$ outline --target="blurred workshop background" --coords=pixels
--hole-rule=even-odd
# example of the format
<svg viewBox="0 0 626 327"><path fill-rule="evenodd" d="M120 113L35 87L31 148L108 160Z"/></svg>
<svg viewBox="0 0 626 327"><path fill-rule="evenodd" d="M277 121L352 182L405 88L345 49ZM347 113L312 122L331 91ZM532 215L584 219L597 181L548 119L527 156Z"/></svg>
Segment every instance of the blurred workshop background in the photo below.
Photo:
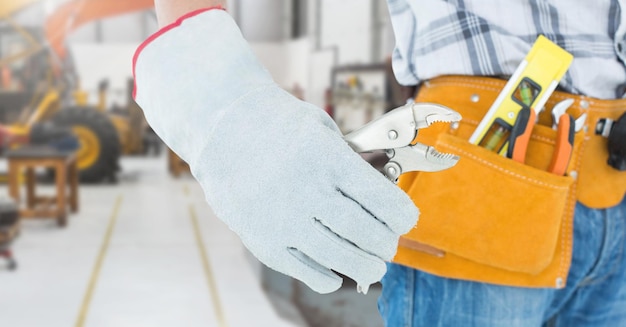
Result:
<svg viewBox="0 0 626 327"><path fill-rule="evenodd" d="M211 212L198 185L188 173L188 167L161 142L145 121L141 110L132 99L132 57L138 45L158 29L151 0L0 0L0 325L9 327L128 326L383 326L375 307L381 285L374 286L366 296L357 294L355 285L346 279L343 289L331 295L317 295L300 283L266 268L247 252L240 242ZM390 61L394 40L385 0L229 0L228 9L263 63L281 86L296 96L325 109L346 133L406 101L409 91L398 86L391 72ZM365 158L376 166L385 159L378 155Z"/></svg>

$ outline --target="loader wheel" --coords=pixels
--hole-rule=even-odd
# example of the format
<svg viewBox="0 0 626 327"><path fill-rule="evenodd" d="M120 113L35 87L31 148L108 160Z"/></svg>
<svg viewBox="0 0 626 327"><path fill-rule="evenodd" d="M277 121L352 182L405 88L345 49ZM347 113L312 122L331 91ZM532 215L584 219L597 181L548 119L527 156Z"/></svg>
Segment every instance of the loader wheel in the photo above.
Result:
<svg viewBox="0 0 626 327"><path fill-rule="evenodd" d="M106 179L115 180L115 174L117 170L119 157L121 152L119 138L116 130L114 126L107 115L93 108L83 107L75 107L62 110L52 119L58 126L71 128L78 139L79 143L79 147L76 153L80 181L87 183L95 183L100 182Z"/></svg>

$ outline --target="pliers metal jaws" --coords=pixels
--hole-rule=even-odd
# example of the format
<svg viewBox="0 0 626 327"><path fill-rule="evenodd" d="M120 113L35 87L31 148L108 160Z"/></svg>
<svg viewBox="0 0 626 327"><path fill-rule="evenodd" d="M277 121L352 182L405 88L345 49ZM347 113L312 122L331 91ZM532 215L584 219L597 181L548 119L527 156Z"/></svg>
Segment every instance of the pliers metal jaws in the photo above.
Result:
<svg viewBox="0 0 626 327"><path fill-rule="evenodd" d="M421 143L410 145L417 135L419 129L426 128L436 122L453 123L461 120L460 114L444 106L430 103L411 103L395 109L379 118L348 134L344 138L349 145L357 152L370 152L376 150L385 150L390 160L384 167L384 173L390 180L395 181L401 174L412 171L426 171L431 172L443 170L453 167L459 160L458 156L450 154L440 153L432 147Z"/></svg>

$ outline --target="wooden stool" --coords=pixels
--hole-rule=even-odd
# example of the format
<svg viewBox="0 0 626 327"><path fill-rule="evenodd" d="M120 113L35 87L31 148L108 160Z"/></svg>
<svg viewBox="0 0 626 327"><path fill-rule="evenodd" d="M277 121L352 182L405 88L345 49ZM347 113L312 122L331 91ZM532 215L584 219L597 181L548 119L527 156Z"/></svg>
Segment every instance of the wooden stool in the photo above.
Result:
<svg viewBox="0 0 626 327"><path fill-rule="evenodd" d="M9 193L20 207L20 175L25 168L26 172L26 184L27 188L26 199L26 207L19 210L20 216L24 218L53 218L57 220L59 226L67 226L67 213L66 206L69 202L70 211L74 213L78 211L78 172L75 155L70 153L63 153L47 147L24 147L16 150L8 151L7 155L9 168ZM50 197L39 197L35 195L35 187L36 179L35 168L45 168L52 169L55 174L56 196ZM69 185L69 196L67 191Z"/></svg>

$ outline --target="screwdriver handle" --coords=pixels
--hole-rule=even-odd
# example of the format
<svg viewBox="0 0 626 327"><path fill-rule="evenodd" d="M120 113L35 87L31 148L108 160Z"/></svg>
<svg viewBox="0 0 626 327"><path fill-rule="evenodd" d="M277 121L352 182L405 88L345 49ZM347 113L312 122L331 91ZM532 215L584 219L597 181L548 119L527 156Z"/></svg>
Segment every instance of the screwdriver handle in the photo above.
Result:
<svg viewBox="0 0 626 327"><path fill-rule="evenodd" d="M573 142L575 131L575 122L572 116L564 114L560 116L557 129L557 136L555 148L548 171L560 176L565 175L573 150Z"/></svg>
<svg viewBox="0 0 626 327"><path fill-rule="evenodd" d="M533 128L536 121L536 112L531 108L523 108L518 114L518 115L511 131L507 155L510 158L520 163L524 163L528 146Z"/></svg>

